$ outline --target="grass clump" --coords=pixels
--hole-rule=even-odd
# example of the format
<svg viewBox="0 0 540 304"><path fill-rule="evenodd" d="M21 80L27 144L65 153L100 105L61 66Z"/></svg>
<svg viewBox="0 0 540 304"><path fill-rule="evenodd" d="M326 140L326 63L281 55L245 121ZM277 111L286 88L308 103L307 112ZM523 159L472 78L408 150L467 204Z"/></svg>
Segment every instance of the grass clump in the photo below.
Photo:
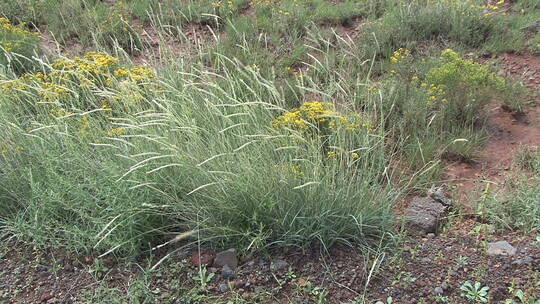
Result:
<svg viewBox="0 0 540 304"><path fill-rule="evenodd" d="M537 205L540 200L540 178L537 177L540 173L540 150L536 147L528 147L524 146L519 148L514 158L513 165L519 169L524 170L523 175L516 178L514 182L503 188L500 193L489 198L487 205L488 214L490 219L501 228L520 230L527 234L530 233L540 232L540 207Z"/></svg>
<svg viewBox="0 0 540 304"><path fill-rule="evenodd" d="M540 199L540 179L535 177L531 178L522 178L510 188L512 194L502 194L492 197L487 204L487 208L490 220L497 224L500 228L520 230L527 234L540 231L540 208L537 203Z"/></svg>
<svg viewBox="0 0 540 304"><path fill-rule="evenodd" d="M504 96L508 87L507 82L490 71L488 67L466 59L453 50L444 50L438 58L423 62L419 60L407 49L398 49L391 54L389 68L392 76L369 94L377 94L378 89L388 93L382 112L389 113L385 121L385 127L394 139L398 150L405 154L413 168L420 169L434 164L434 173L439 172L437 163L441 160L451 160L470 161L475 158L474 150L484 142L483 123L485 118L483 109L490 100Z"/></svg>
<svg viewBox="0 0 540 304"><path fill-rule="evenodd" d="M422 47L426 41L434 41L441 42L450 41L468 47L480 47L491 39L500 39L504 34L504 22L500 15L502 11L499 6L487 6L481 1L434 1L417 0L410 2L396 1L396 5L389 9L381 19L373 22L364 29L363 36L369 46L375 53L389 58L394 50L403 47L414 49Z"/></svg>
<svg viewBox="0 0 540 304"><path fill-rule="evenodd" d="M32 69L33 64L31 60L32 56L37 55L39 48L39 34L34 32L29 31L24 23L16 25L12 24L7 18L0 17L0 65L12 70L17 73L22 73Z"/></svg>
<svg viewBox="0 0 540 304"><path fill-rule="evenodd" d="M153 200L140 190L130 191L128 182L114 182L123 173L122 160L113 158L110 150L95 148L104 146L104 139L118 140L127 135L126 129L116 119L123 117L135 109L142 109L137 105L155 89L155 75L148 67L131 67L120 64L119 59L102 53L90 52L83 57L58 59L50 65L41 67L41 71L2 81L0 103L2 107L0 141L2 145L0 177L2 181L0 191L0 209L4 211L2 219L8 230L25 239L31 239L40 244L68 247L72 250L87 252L94 250L104 252L113 248L127 255L136 254L144 244L155 239L154 228L163 226L159 212L150 212L143 204Z"/></svg>
<svg viewBox="0 0 540 304"><path fill-rule="evenodd" d="M327 246L337 243L368 245L385 238L393 226L392 206L397 192L388 184L389 174L383 136L362 116L338 110L326 103L313 102L291 112L283 111L284 99L276 86L253 69L224 60L221 68L228 69L225 77L217 77L214 73L191 70L159 79L146 68L123 66L116 57L94 52L79 58L61 58L34 74L28 74L2 83L2 130L0 140L8 146L1 159L4 164L0 170L2 210L9 210L4 219L5 226L18 236L86 252L94 250L105 252L111 250L131 255L149 243L154 245L169 231L198 230L203 240L212 244L229 245L245 250L260 249L273 244L303 247L315 243ZM301 111L290 126L286 118L297 111Z"/></svg>

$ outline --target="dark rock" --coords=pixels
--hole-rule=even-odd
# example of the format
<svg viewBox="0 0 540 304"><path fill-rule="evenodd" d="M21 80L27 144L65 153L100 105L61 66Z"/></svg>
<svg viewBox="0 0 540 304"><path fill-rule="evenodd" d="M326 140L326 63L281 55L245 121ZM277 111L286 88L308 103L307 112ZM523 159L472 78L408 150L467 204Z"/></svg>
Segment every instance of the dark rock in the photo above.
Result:
<svg viewBox="0 0 540 304"><path fill-rule="evenodd" d="M222 269L221 274L224 279L232 279L236 277L236 273L227 265L224 265Z"/></svg>
<svg viewBox="0 0 540 304"><path fill-rule="evenodd" d="M487 254L491 256L512 256L516 254L517 249L505 241L499 241L492 243L488 243L488 247Z"/></svg>
<svg viewBox="0 0 540 304"><path fill-rule="evenodd" d="M533 263L534 261L532 257L528 256L523 258L522 258L515 261L511 264L518 265L529 265Z"/></svg>
<svg viewBox="0 0 540 304"><path fill-rule="evenodd" d="M277 259L273 261L271 265L271 269L275 271L280 271L288 269L289 265L285 260L279 259Z"/></svg>
<svg viewBox="0 0 540 304"><path fill-rule="evenodd" d="M236 269L238 265L238 261L235 249L228 249L228 250L220 252L221 253L216 254L213 265L216 267L222 267L226 265L232 270Z"/></svg>
<svg viewBox="0 0 540 304"><path fill-rule="evenodd" d="M405 213L406 219L406 225L411 234L420 235L424 235L428 233L436 233L442 221L446 214L447 207L435 200L429 197L413 197L411 204Z"/></svg>

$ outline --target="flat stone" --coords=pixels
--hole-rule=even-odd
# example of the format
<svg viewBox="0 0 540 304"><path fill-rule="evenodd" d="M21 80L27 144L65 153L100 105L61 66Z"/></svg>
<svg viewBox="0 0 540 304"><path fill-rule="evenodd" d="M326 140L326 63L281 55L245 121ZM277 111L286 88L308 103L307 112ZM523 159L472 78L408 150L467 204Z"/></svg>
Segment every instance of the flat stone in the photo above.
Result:
<svg viewBox="0 0 540 304"><path fill-rule="evenodd" d="M436 233L442 221L446 214L447 207L435 200L429 197L417 197L419 196L413 198L409 208L405 211L406 225L410 233L416 235L425 235L429 233Z"/></svg>
<svg viewBox="0 0 540 304"><path fill-rule="evenodd" d="M488 243L488 247L487 254L491 256L512 256L516 254L517 251L518 250L506 241L497 241L499 242Z"/></svg>
<svg viewBox="0 0 540 304"><path fill-rule="evenodd" d="M229 249L216 254L214 261L213 266L218 268L227 265L230 269L234 271L237 267L238 265L238 261L235 249Z"/></svg>

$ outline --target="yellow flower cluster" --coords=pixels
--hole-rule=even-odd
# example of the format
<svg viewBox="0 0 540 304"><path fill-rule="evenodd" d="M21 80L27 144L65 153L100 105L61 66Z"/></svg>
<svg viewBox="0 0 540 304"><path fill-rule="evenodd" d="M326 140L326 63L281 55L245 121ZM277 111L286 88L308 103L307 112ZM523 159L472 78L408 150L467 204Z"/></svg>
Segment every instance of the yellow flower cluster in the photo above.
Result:
<svg viewBox="0 0 540 304"><path fill-rule="evenodd" d="M251 6L260 6L269 8L272 12L279 15L288 16L290 15L290 12L282 9L278 6L282 3L282 0L253 0L249 2ZM292 3L294 7L296 7L300 6L300 4L297 0L293 0L288 3L288 5Z"/></svg>
<svg viewBox="0 0 540 304"><path fill-rule="evenodd" d="M3 32L23 36L38 36L39 34L28 31L25 27L27 23L22 23L18 25L13 25L7 18L1 17L0 18L0 28Z"/></svg>
<svg viewBox="0 0 540 304"><path fill-rule="evenodd" d="M397 63L404 60L405 59L410 57L410 50L402 48L397 49L399 50L394 51L392 57L391 55L390 61L393 63Z"/></svg>
<svg viewBox="0 0 540 304"><path fill-rule="evenodd" d="M448 102L448 88L459 88L461 92L474 99L471 95L481 94L482 90L493 89L500 90L504 88L505 84L504 79L491 72L487 67L473 61L464 59L457 53L451 49L443 50L440 58L442 64L430 70L426 76L426 80L420 84L425 88L429 94L428 103L433 103L437 101Z"/></svg>
<svg viewBox="0 0 540 304"><path fill-rule="evenodd" d="M331 117L335 115L332 104L327 102L309 101L311 102L306 102L301 106L276 118L271 124L275 127L288 127L301 130L310 128L310 126L318 127L322 127L330 122Z"/></svg>
<svg viewBox="0 0 540 304"><path fill-rule="evenodd" d="M56 59L51 65L51 69L45 72L27 73L14 80L3 82L0 92L15 97L34 96L35 101L42 101L54 103L60 102L64 105L85 109L96 105L90 104L80 104L80 100L88 100L79 98L80 94L94 94L95 90L110 88L120 91L123 96L112 96L116 100L132 100L126 96L135 95L139 96L141 90L157 88L156 82L157 78L153 70L146 66L124 67L119 64L119 59L100 52L90 52L81 57ZM97 96L93 96L90 100L101 98ZM21 94L22 90L26 94Z"/></svg>
<svg viewBox="0 0 540 304"><path fill-rule="evenodd" d="M107 131L107 135L110 137L114 137L119 135L123 135L127 133L126 129L124 128L114 128Z"/></svg>
<svg viewBox="0 0 540 304"><path fill-rule="evenodd" d="M23 23L17 25L13 25L7 18L0 17L0 44L1 48L8 52L15 51L25 46L29 42L34 42L36 43L39 38L39 34L35 32L31 32L25 28L27 24Z"/></svg>
<svg viewBox="0 0 540 304"><path fill-rule="evenodd" d="M429 104L433 104L439 101L445 103L448 101L446 97L446 86L443 84L436 85L434 84L429 85L427 82L422 82L421 85L423 87L427 90L429 96L427 102Z"/></svg>
<svg viewBox="0 0 540 304"><path fill-rule="evenodd" d="M326 155L328 159L336 160L339 158L345 157L349 157L354 160L354 159L358 159L360 156L360 154L356 152L352 152L342 153L334 151L328 151Z"/></svg>
<svg viewBox="0 0 540 304"><path fill-rule="evenodd" d="M272 126L277 128L281 127L285 127L300 131L307 133L311 133L315 129L317 133L325 129L332 129L337 128L338 125L343 127L346 131L353 131L362 128L369 130L372 127L370 121L359 115L354 115L344 116L339 114L335 111L332 103L315 101L310 101L297 108L278 117L272 121Z"/></svg>
<svg viewBox="0 0 540 304"><path fill-rule="evenodd" d="M8 142L0 142L0 156L6 156L11 152L20 152L24 150L24 147L20 146L16 146Z"/></svg>
<svg viewBox="0 0 540 304"><path fill-rule="evenodd" d="M68 71L74 73L90 74L95 75L99 75L106 74L119 63L119 59L100 52L89 52L82 57L76 57L72 59L67 58L65 59L59 59L53 62L52 66L54 70L61 71Z"/></svg>
<svg viewBox="0 0 540 304"><path fill-rule="evenodd" d="M217 9L217 8L224 7L226 5L227 8L232 11L234 8L234 3L231 1L230 0L226 1L221 1L222 0L218 1L214 1L212 2L212 6Z"/></svg>

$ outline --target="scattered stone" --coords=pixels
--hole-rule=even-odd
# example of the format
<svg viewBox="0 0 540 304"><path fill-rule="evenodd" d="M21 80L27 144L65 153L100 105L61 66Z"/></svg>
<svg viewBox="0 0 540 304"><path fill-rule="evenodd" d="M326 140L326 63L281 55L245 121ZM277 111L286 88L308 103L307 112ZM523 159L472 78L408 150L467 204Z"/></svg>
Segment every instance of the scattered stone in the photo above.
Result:
<svg viewBox="0 0 540 304"><path fill-rule="evenodd" d="M417 197L419 196L413 198L410 206L405 212L406 220L406 225L410 233L416 235L424 235L428 233L436 233L442 221L446 214L447 207L439 202L430 197Z"/></svg>
<svg viewBox="0 0 540 304"><path fill-rule="evenodd" d="M444 293L444 289L441 287L437 287L434 289L434 293L437 295L442 295Z"/></svg>
<svg viewBox="0 0 540 304"><path fill-rule="evenodd" d="M533 264L534 261L532 257L528 256L523 258L522 258L515 261L511 264L518 265L528 265Z"/></svg>
<svg viewBox="0 0 540 304"><path fill-rule="evenodd" d="M433 233L428 233L427 236L428 239L431 239L435 238L435 234Z"/></svg>
<svg viewBox="0 0 540 304"><path fill-rule="evenodd" d="M53 294L51 293L46 293L42 295L41 294L40 301L42 302L46 302L51 299L53 298Z"/></svg>
<svg viewBox="0 0 540 304"><path fill-rule="evenodd" d="M222 293L224 293L228 291L229 290L229 286L225 283L221 283L219 286L219 291Z"/></svg>
<svg viewBox="0 0 540 304"><path fill-rule="evenodd" d="M280 271L288 269L289 265L285 260L279 259L277 259L273 261L271 265L271 269L275 271Z"/></svg>
<svg viewBox="0 0 540 304"><path fill-rule="evenodd" d="M426 257L424 258L422 258L421 261L423 263L431 263L432 260L430 258Z"/></svg>
<svg viewBox="0 0 540 304"><path fill-rule="evenodd" d="M516 254L517 249L511 245L506 241L500 241L492 243L488 243L488 247L487 254L491 256L512 256Z"/></svg>
<svg viewBox="0 0 540 304"><path fill-rule="evenodd" d="M231 269L228 265L224 265L222 269L221 274L224 279L232 279L236 277L235 271Z"/></svg>
<svg viewBox="0 0 540 304"><path fill-rule="evenodd" d="M220 252L221 253L216 254L213 265L216 267L222 267L226 265L232 270L236 269L238 265L238 260L236 254L236 250L234 249L228 249L228 250Z"/></svg>
<svg viewBox="0 0 540 304"><path fill-rule="evenodd" d="M428 191L428 196L445 206L453 206L454 202L450 199L448 198L444 192L442 187L438 187L432 186Z"/></svg>

